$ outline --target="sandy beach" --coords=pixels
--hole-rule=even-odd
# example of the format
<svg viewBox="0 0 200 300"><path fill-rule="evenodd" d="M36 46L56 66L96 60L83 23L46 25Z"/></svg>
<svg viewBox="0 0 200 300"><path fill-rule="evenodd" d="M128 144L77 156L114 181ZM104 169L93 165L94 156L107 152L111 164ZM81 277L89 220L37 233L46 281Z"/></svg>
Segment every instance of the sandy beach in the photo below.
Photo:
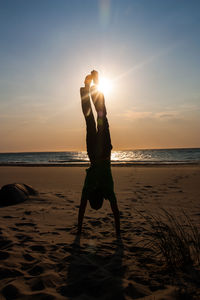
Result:
<svg viewBox="0 0 200 300"><path fill-rule="evenodd" d="M80 240L76 235L77 217L82 187L85 175L85 167L24 167L0 166L0 187L9 183L25 183L31 185L39 192L39 196L32 197L25 202L13 206L0 207L0 299L106 299L200 299L199 276L199 265L195 266L188 272L181 270L171 274L160 257L154 257L151 248L145 247L143 243L148 236L148 223L144 216L150 214L159 215L163 208L171 212L179 218L184 210L199 229L200 223L200 165L164 165L160 166L114 166L112 170L121 217L121 241L116 241L113 219L108 201L104 201L103 209L94 212L88 205L83 226L83 232Z"/></svg>

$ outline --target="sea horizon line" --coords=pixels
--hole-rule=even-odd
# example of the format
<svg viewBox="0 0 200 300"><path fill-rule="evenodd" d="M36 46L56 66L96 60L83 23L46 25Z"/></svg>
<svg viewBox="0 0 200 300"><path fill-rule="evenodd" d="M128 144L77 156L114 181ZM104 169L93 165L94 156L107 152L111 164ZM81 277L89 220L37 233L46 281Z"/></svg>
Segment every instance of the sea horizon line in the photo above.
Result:
<svg viewBox="0 0 200 300"><path fill-rule="evenodd" d="M80 150L75 149L71 150L37 150L29 151L31 150L25 151L0 151L0 154L9 154L28 153L50 153L55 152L59 153L66 152L88 152L85 150ZM132 148L124 149L113 149L112 152L129 151L133 151L156 150L177 150L194 149L200 149L200 145L199 147L173 147L159 148L136 148L130 149Z"/></svg>

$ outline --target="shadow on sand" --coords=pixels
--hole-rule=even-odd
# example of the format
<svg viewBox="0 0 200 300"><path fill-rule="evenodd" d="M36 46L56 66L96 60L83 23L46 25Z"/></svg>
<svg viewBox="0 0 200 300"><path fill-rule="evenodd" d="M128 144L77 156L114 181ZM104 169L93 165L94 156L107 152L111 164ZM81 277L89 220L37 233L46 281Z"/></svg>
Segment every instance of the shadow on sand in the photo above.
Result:
<svg viewBox="0 0 200 300"><path fill-rule="evenodd" d="M85 244L82 248L80 244L80 238L77 236L71 246L71 254L68 258L69 265L67 275L67 284L61 287L59 291L62 296L70 298L79 297L82 299L93 299L97 298L104 299L118 299L122 300L125 299L123 292L122 281L124 272L122 264L123 252L123 244L121 239L116 240L113 244L105 244L98 247L91 243L91 245Z"/></svg>

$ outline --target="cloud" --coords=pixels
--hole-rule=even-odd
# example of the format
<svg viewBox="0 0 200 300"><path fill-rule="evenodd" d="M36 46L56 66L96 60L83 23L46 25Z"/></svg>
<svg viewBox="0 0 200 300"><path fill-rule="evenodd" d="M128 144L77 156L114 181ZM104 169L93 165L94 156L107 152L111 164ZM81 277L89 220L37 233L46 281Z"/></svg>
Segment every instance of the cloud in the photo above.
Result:
<svg viewBox="0 0 200 300"><path fill-rule="evenodd" d="M181 116L180 112L176 111L171 111L167 112L161 112L155 113L155 118L158 119L162 119L160 120L164 119L165 120L174 119L178 120L176 119L181 119L184 117L182 116Z"/></svg>
<svg viewBox="0 0 200 300"><path fill-rule="evenodd" d="M180 119L183 119L178 111L165 111L159 112L141 111L128 110L126 111L119 116L126 118L125 119L132 121L131 120L147 119L162 120Z"/></svg>
<svg viewBox="0 0 200 300"><path fill-rule="evenodd" d="M153 114L152 112L144 111L139 112L137 111L131 110L127 110L127 111L121 114L119 114L123 117L124 117L129 120L134 119L141 119L152 118Z"/></svg>

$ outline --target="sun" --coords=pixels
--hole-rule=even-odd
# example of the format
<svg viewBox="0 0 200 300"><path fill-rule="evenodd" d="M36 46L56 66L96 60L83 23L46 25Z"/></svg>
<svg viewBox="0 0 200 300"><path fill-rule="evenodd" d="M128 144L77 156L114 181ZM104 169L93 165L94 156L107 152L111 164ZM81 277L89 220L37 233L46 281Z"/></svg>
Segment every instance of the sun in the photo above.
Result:
<svg viewBox="0 0 200 300"><path fill-rule="evenodd" d="M99 83L97 87L99 91L103 93L104 94L108 95L111 92L112 88L112 81L109 79L105 77L100 77L99 79Z"/></svg>

